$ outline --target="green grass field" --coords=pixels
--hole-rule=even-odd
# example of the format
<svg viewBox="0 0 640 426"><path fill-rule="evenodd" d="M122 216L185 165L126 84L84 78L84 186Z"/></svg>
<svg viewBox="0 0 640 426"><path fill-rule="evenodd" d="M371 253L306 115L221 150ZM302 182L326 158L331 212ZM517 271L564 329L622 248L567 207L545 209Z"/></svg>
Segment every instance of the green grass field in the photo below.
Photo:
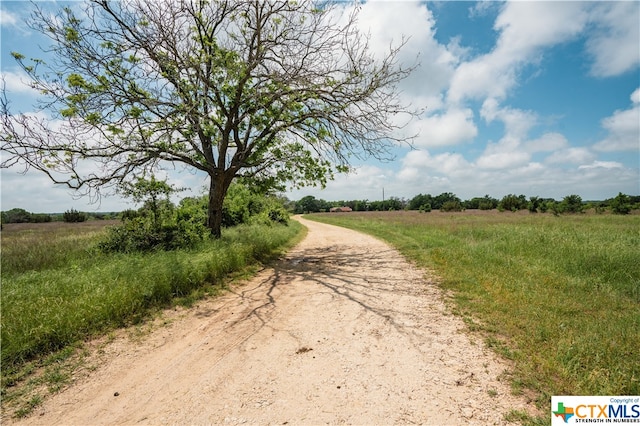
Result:
<svg viewBox="0 0 640 426"><path fill-rule="evenodd" d="M244 225L224 230L222 239L206 241L195 249L141 254L104 254L95 247L105 231L105 222L96 221L77 224L52 223L38 224L7 224L2 231L2 284L1 317L2 393L3 406L12 394L10 390L29 375L34 366L66 353L80 341L118 327L138 323L155 309L175 303L187 304L204 294L216 293L224 287L229 274L244 271L249 265L268 260L279 253L301 235L303 228L298 222L292 220L288 226Z"/></svg>
<svg viewBox="0 0 640 426"><path fill-rule="evenodd" d="M433 212L429 213L409 212L314 214L306 218L360 230L386 240L421 267L432 269L442 278L440 286L453 294L452 310L463 317L471 330L482 334L491 348L514 362L512 381L515 391L530 393L540 408L547 409L551 395L640 395L640 215L623 216L586 214L555 217L551 215L470 210L458 213Z"/></svg>

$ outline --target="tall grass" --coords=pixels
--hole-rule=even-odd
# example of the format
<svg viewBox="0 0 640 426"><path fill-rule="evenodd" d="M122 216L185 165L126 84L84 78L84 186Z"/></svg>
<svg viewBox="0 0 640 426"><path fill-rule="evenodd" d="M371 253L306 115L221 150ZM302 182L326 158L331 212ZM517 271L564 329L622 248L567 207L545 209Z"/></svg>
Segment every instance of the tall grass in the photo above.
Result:
<svg viewBox="0 0 640 426"><path fill-rule="evenodd" d="M515 388L534 390L539 406L547 408L550 395L639 395L640 388L640 216L586 215L551 216L538 214L486 213L397 212L381 214L310 215L311 219L337 224L367 232L388 241L421 266L435 269L442 278L442 287L453 291L456 310L472 328L483 331L489 345L515 363L513 381Z"/></svg>
<svg viewBox="0 0 640 426"><path fill-rule="evenodd" d="M301 231L301 226L295 221L288 226L271 226L261 225L243 226L224 231L222 239L208 241L195 249L143 254L102 254L92 249L99 234L77 236L74 244L79 248L70 250L73 254L58 254L67 248L66 238L52 239L47 243L34 237L39 242L33 245L39 253L51 253L54 261L23 261L12 257L29 255L23 235L3 234L2 247L3 268L2 273L1 328L3 371L6 367L18 366L26 360L57 350L78 340L112 327L138 322L151 307L165 305L174 297L187 295L193 290L206 285L219 285L224 277L231 272L240 270L257 261L265 260L276 253ZM34 254L34 260L43 254Z"/></svg>
<svg viewBox="0 0 640 426"><path fill-rule="evenodd" d="M59 267L93 259L97 254L95 248L97 240L103 234L105 226L120 222L118 221L90 221L79 223L69 223L59 222L32 224L4 224L2 232L2 256L0 257L2 278L28 271L34 271Z"/></svg>

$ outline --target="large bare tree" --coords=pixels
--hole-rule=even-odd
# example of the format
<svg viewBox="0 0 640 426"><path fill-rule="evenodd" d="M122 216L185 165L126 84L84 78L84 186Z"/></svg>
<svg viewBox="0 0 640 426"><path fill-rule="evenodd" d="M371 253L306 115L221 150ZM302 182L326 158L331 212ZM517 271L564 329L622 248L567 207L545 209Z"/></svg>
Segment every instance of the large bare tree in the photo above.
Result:
<svg viewBox="0 0 640 426"><path fill-rule="evenodd" d="M394 143L400 142L398 114L409 112L399 99L397 84L413 70L398 63L401 40L381 57L375 55L357 24L358 9L330 2L231 0L116 1L92 0L74 8L66 7L53 15L36 6L28 24L51 39L47 61L28 59L19 52L12 53L43 96L40 106L47 114L11 114L5 94L2 98L2 167L18 164L45 172L54 181L94 196L164 164L182 165L205 172L210 179L208 225L213 236L220 236L222 204L231 180L242 175L268 185L293 182L297 185L324 184L334 173L347 170L351 156L385 157Z"/></svg>

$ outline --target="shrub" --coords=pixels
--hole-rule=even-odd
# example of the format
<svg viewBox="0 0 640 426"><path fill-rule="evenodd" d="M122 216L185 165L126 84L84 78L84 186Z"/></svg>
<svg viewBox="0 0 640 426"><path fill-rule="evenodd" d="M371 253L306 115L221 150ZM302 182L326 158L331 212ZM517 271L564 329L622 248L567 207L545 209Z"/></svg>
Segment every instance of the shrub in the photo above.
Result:
<svg viewBox="0 0 640 426"><path fill-rule="evenodd" d="M462 211L462 204L458 201L445 201L440 209L440 210L444 212L454 212L452 211L458 212Z"/></svg>
<svg viewBox="0 0 640 426"><path fill-rule="evenodd" d="M122 211L120 215L120 218L123 222L127 220L133 219L140 216L139 212L136 210L131 209L127 209L127 210Z"/></svg>
<svg viewBox="0 0 640 426"><path fill-rule="evenodd" d="M491 210L497 207L499 202L498 200L494 198L487 194L483 197L475 197L471 199L464 202L464 207L467 209Z"/></svg>
<svg viewBox="0 0 640 426"><path fill-rule="evenodd" d="M414 197L409 201L408 208L410 210L422 210L427 205L431 206L433 198L430 194L419 194Z"/></svg>
<svg viewBox="0 0 640 426"><path fill-rule="evenodd" d="M98 245L103 252L146 252L160 250L172 250L184 248L191 248L195 246L206 238L207 231L201 218L189 211L189 207L181 207L174 211L163 211L158 222L154 215L144 214L123 216L123 224L108 229L105 239Z"/></svg>
<svg viewBox="0 0 640 426"><path fill-rule="evenodd" d="M461 200L454 194L449 192L445 192L440 194L432 199L431 204L433 209L439 209L443 212L442 208L446 202L456 202L461 204Z"/></svg>
<svg viewBox="0 0 640 426"><path fill-rule="evenodd" d="M63 217L64 222L71 223L78 223L87 221L87 217L86 213L80 212L72 208L72 209L68 210L64 212Z"/></svg>
<svg viewBox="0 0 640 426"><path fill-rule="evenodd" d="M610 202L611 211L615 214L626 214L630 213L631 209L631 204L629 195L622 194L621 192Z"/></svg>
<svg viewBox="0 0 640 426"><path fill-rule="evenodd" d="M494 207L494 203L490 201L481 201L478 206L480 210L491 210L496 207L497 207L497 202Z"/></svg>
<svg viewBox="0 0 640 426"><path fill-rule="evenodd" d="M207 211L207 197L189 197L182 200L177 208L167 199L163 201L154 195L152 202L146 201L139 211L127 210L121 214L123 225L109 229L106 239L101 242L100 247L104 252L144 252L160 250L171 250L194 247L208 237L209 233L206 227ZM288 224L289 214L284 208L281 201L275 197L258 194L245 185L236 182L230 188L224 203L222 223L224 227L231 227L249 223L256 224L271 225L275 223ZM137 196L140 200L145 198L142 190ZM154 180L154 189L160 183ZM162 188L167 188L163 183Z"/></svg>
<svg viewBox="0 0 640 426"><path fill-rule="evenodd" d="M582 213L584 210L584 208L581 197L578 195L573 194L571 195L565 196L563 200L560 204L560 211L564 213Z"/></svg>
<svg viewBox="0 0 640 426"><path fill-rule="evenodd" d="M287 225L289 220L289 214L284 208L280 207L274 207L269 209L267 213L268 218L273 222L276 223Z"/></svg>
<svg viewBox="0 0 640 426"><path fill-rule="evenodd" d="M499 211L512 211L514 212L528 207L528 203L525 196L523 195L516 196L515 194L510 194L503 197L501 201L499 202L498 207Z"/></svg>
<svg viewBox="0 0 640 426"><path fill-rule="evenodd" d="M537 212L541 205L543 201L540 197L535 196L531 196L529 199L528 208L531 213L537 213Z"/></svg>

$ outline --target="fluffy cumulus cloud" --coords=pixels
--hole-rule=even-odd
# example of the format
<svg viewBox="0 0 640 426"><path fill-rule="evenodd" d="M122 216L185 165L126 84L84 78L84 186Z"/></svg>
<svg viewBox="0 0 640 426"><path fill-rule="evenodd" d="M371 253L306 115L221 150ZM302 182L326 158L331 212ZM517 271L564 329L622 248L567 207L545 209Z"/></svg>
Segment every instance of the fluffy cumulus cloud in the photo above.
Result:
<svg viewBox="0 0 640 426"><path fill-rule="evenodd" d="M408 78L402 82L400 88L405 98L418 108L426 107L433 109L441 106L439 100L442 91L446 89L459 59L456 53L460 53L460 49L454 44L448 47L439 43L435 38L435 21L431 12L424 3L406 1L402 2L372 1L360 5L359 28L370 36L370 44L375 54L381 56L388 53L390 46L397 46L404 41L405 43L398 59L400 63L406 66L417 66L415 72Z"/></svg>
<svg viewBox="0 0 640 426"><path fill-rule="evenodd" d="M510 139L505 139L495 144L488 144L484 152L476 161L476 165L482 169L491 169L498 170L519 167L527 164L531 158L530 154L520 149L517 141Z"/></svg>
<svg viewBox="0 0 640 426"><path fill-rule="evenodd" d="M519 70L523 65L539 61L542 49L568 40L581 32L589 17L582 4L575 2L510 2L505 4L495 23L494 28L500 34L495 47L492 51L462 64L456 69L448 93L449 99L453 102L459 102L467 98L478 99L491 97L500 99L504 98L517 83Z"/></svg>
<svg viewBox="0 0 640 426"><path fill-rule="evenodd" d="M592 156L587 155L581 156L579 151L573 153L576 157L575 161L585 160L590 162L579 166L575 164L571 167L557 167L553 164L530 161L513 161L519 154L513 153L504 155L504 161L511 166L501 168L485 166L478 161L472 162L455 153L431 154L427 151L411 151L402 160L401 171L397 173L395 181L387 183L387 195L410 198L420 193L429 193L436 195L445 192L453 192L463 199L489 194L499 198L510 193L551 197L559 199L569 194L579 193L585 199L601 199L604 195L612 196L621 191L633 194L633 188L637 188L638 177L637 172L616 162L589 160Z"/></svg>
<svg viewBox="0 0 640 426"><path fill-rule="evenodd" d="M615 151L636 151L640 150L640 88L634 91L631 96L632 106L630 109L615 111L613 115L602 120L602 126L608 133L607 137L595 144L593 148L598 151L608 152Z"/></svg>
<svg viewBox="0 0 640 426"><path fill-rule="evenodd" d="M402 170L398 175L398 179L408 183L414 176L423 176L425 171L434 176L450 176L461 177L468 176L471 165L468 162L462 155L454 153L443 153L432 156L427 150L416 150L408 153L402 160Z"/></svg>
<svg viewBox="0 0 640 426"><path fill-rule="evenodd" d="M19 21L15 14L9 11L4 8L3 8L1 9L0 10L0 25L4 27L7 26L15 26L17 25Z"/></svg>
<svg viewBox="0 0 640 426"><path fill-rule="evenodd" d="M545 162L549 164L565 164L569 163L574 164L585 164L594 161L596 157L588 148L582 147L573 147L555 151L555 152L546 158Z"/></svg>
<svg viewBox="0 0 640 426"><path fill-rule="evenodd" d="M27 96L34 97L38 95L38 92L31 87L29 83L29 78L24 72L20 71L18 72L8 71L0 73L0 77L3 82L4 80L4 87L7 92L22 96Z"/></svg>
<svg viewBox="0 0 640 426"><path fill-rule="evenodd" d="M1 209L5 211L15 208L22 208L30 212L43 213L60 213L72 208L82 211L120 211L132 207L130 203L115 197L105 197L93 203L87 198L78 198L74 192L61 186L54 186L48 178L42 173L32 170L22 174L15 170L9 170L3 169L2 177Z"/></svg>
<svg viewBox="0 0 640 426"><path fill-rule="evenodd" d="M618 75L629 71L640 64L640 51L638 44L640 37L640 16L636 2L618 1L620 2L596 2L591 12L591 19L594 24L593 30L589 32L587 47L593 58L591 73L598 77L609 77Z"/></svg>
<svg viewBox="0 0 640 426"><path fill-rule="evenodd" d="M506 97L518 83L520 71L524 65L538 63L543 56L545 48L575 40L581 36L586 38L585 48L592 57L591 74L600 77L611 77L630 71L640 63L640 50L637 45L640 38L640 16L635 2L517 2L506 2L493 27L500 37L492 51L461 64L454 73L448 93L449 100L455 102L467 99L494 97L500 99Z"/></svg>
<svg viewBox="0 0 640 426"><path fill-rule="evenodd" d="M478 133L474 120L473 110L467 108L463 109L451 108L443 112L427 116L414 124L412 127L418 134L415 145L421 147L436 147L451 146L472 140Z"/></svg>
<svg viewBox="0 0 640 426"><path fill-rule="evenodd" d="M488 98L483 104L480 113L481 117L488 123L498 120L502 122L504 127L505 136L521 139L525 137L529 131L537 122L538 118L535 112L509 107L501 107L498 101L494 98Z"/></svg>

